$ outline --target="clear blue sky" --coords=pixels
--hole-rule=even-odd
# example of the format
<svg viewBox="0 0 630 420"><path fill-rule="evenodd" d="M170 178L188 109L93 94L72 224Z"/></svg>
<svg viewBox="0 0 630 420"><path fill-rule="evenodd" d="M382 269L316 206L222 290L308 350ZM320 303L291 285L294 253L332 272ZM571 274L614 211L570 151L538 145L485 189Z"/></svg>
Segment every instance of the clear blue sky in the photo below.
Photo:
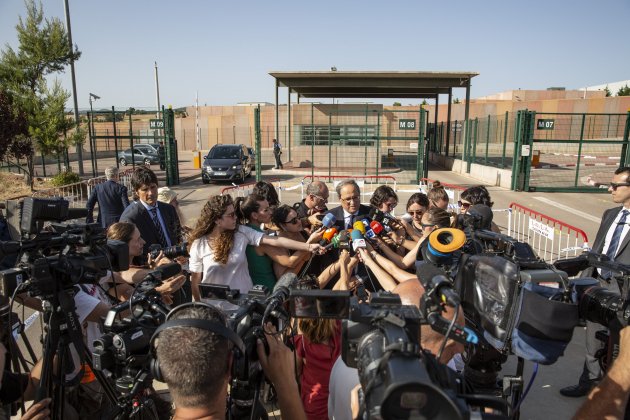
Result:
<svg viewBox="0 0 630 420"><path fill-rule="evenodd" d="M70 0L73 40L83 54L76 67L79 108L88 108L88 93L93 92L102 97L96 107L155 107L154 61L158 61L161 103L176 107L194 104L195 91L199 92L199 104L226 105L249 101L274 101L274 80L268 73L273 70L328 70L335 65L339 70L446 71L471 71L481 73L473 81L472 98L513 89L544 89L551 86L563 86L568 89L630 79L630 47L628 43L628 23L630 19L630 0L526 1L484 0L475 2L459 0L443 1L303 1L111 0L98 2L93 0ZM26 8L21 0L0 0L0 44L17 47L15 26ZM43 0L45 16L59 18L64 22L63 0ZM67 89L71 89L69 70L59 78ZM286 89L280 89L281 102L286 102ZM464 89L453 95L464 98Z"/></svg>

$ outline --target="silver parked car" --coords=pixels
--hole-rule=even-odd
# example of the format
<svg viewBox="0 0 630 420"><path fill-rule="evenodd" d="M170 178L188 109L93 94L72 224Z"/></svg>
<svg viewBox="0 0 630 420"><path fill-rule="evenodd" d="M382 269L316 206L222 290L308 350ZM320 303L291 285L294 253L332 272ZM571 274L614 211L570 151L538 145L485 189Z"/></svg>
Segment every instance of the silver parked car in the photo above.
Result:
<svg viewBox="0 0 630 420"><path fill-rule="evenodd" d="M139 144L133 146L133 160L137 165L138 163L147 165L159 163L159 158L158 151L152 145L146 144ZM119 163L123 166L132 163L132 149L128 149L118 153L118 159Z"/></svg>

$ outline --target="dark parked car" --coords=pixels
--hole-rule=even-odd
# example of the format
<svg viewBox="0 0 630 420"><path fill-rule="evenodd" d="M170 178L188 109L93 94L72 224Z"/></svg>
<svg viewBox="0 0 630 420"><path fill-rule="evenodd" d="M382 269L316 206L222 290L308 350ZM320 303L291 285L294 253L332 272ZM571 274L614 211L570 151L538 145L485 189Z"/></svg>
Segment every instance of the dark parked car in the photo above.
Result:
<svg viewBox="0 0 630 420"><path fill-rule="evenodd" d="M205 155L202 170L202 180L205 185L213 180L224 180L231 181L236 180L243 182L247 176L251 175L253 168L253 162L247 147L241 144L235 144L231 145L214 145L206 157Z"/></svg>
<svg viewBox="0 0 630 420"><path fill-rule="evenodd" d="M133 146L133 159L135 163L142 163L146 165L155 164L159 164L159 157L158 152L152 145L146 144L139 144ZM123 166L132 163L132 149L127 149L127 150L119 152L118 157L119 163Z"/></svg>
<svg viewBox="0 0 630 420"><path fill-rule="evenodd" d="M252 171L255 171L256 169L256 155L255 150L251 147L247 147L249 153L251 158L252 166Z"/></svg>

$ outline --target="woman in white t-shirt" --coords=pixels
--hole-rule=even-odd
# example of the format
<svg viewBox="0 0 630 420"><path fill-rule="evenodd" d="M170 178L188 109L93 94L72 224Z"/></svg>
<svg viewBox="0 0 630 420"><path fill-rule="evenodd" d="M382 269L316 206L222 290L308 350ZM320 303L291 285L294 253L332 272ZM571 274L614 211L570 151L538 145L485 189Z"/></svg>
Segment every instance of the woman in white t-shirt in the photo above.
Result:
<svg viewBox="0 0 630 420"><path fill-rule="evenodd" d="M232 289L245 293L249 291L253 285L249 273L245 251L247 245L258 246L262 244L303 251L318 252L321 248L319 244L309 244L275 236L269 236L246 226L238 225L232 197L228 195L222 196L211 196L204 207L190 237L191 243L190 248L189 269L192 274L191 278L192 292L195 301L200 301L199 283L210 283L227 285Z"/></svg>

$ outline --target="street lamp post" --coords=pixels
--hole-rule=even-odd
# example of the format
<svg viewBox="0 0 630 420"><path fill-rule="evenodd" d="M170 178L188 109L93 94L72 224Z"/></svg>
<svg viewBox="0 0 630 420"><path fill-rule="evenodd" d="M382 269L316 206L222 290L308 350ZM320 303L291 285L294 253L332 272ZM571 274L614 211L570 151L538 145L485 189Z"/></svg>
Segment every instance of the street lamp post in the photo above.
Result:
<svg viewBox="0 0 630 420"><path fill-rule="evenodd" d="M93 177L97 177L97 171L98 171L96 159L95 157L96 149L95 132L93 122L94 122L93 109L93 100L97 100L101 97L93 93L89 93L90 115L89 123L90 125L90 139L91 159L92 163Z"/></svg>

